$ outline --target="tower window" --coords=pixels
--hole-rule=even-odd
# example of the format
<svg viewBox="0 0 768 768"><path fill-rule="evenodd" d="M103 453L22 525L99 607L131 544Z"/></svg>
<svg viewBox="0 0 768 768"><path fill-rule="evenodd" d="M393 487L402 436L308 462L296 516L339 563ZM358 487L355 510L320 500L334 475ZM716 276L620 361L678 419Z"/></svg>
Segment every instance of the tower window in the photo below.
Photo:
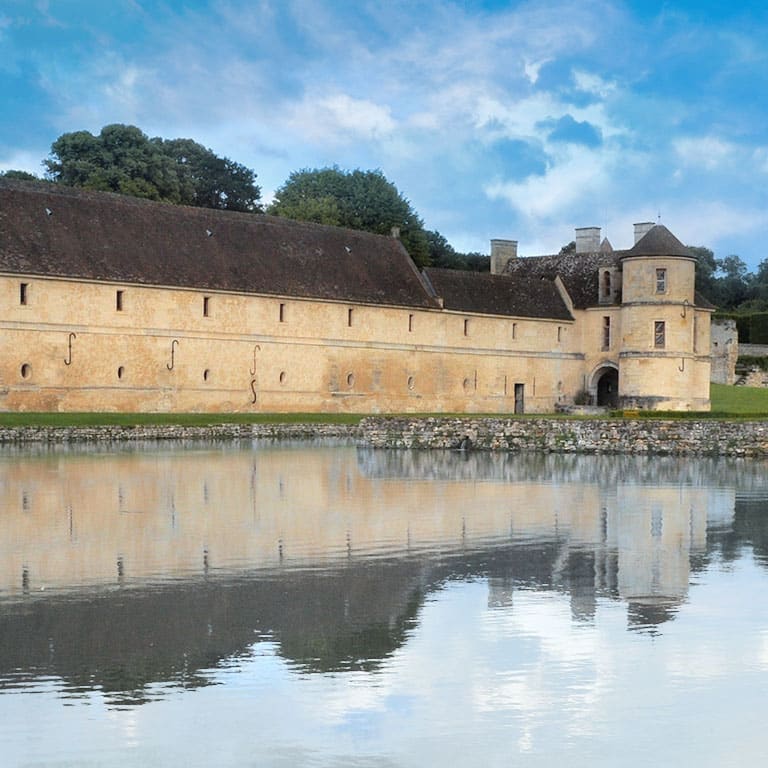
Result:
<svg viewBox="0 0 768 768"><path fill-rule="evenodd" d="M116 311L123 311L124 305L124 290L116 290Z"/></svg>
<svg viewBox="0 0 768 768"><path fill-rule="evenodd" d="M655 272L656 274L656 293L666 293L667 287L667 268L657 268Z"/></svg>
<svg viewBox="0 0 768 768"><path fill-rule="evenodd" d="M465 318L463 322L463 332L464 336L468 336L469 334L469 319Z"/></svg>
<svg viewBox="0 0 768 768"><path fill-rule="evenodd" d="M665 348L665 321L654 321L654 348Z"/></svg>
<svg viewBox="0 0 768 768"><path fill-rule="evenodd" d="M408 319L408 331L411 332L413 331L413 324L414 316L413 314L409 314Z"/></svg>
<svg viewBox="0 0 768 768"><path fill-rule="evenodd" d="M285 303L280 303L279 306L279 320L280 324L285 322L286 314L285 316L286 307Z"/></svg>
<svg viewBox="0 0 768 768"><path fill-rule="evenodd" d="M28 301L28 283L21 282L19 288L19 297L20 305L27 305Z"/></svg>
<svg viewBox="0 0 768 768"><path fill-rule="evenodd" d="M210 317L210 297L204 295L203 300L203 317Z"/></svg>
<svg viewBox="0 0 768 768"><path fill-rule="evenodd" d="M610 350L610 316L603 316L602 337L602 350Z"/></svg>
<svg viewBox="0 0 768 768"><path fill-rule="evenodd" d="M352 327L353 323L353 316L354 312L353 308L349 308L348 310L347 321L348 327Z"/></svg>
<svg viewBox="0 0 768 768"><path fill-rule="evenodd" d="M603 271L602 280L602 297L606 299L611 297L611 274L609 270Z"/></svg>

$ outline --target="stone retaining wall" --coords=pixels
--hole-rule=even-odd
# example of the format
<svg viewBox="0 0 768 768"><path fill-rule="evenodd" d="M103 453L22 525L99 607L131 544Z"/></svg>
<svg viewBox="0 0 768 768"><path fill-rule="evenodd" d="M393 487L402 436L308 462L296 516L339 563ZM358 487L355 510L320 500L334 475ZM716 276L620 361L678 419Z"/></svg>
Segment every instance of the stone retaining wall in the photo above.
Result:
<svg viewBox="0 0 768 768"><path fill-rule="evenodd" d="M206 426L76 427L0 428L0 443L79 443L92 442L190 440L325 440L386 449L454 449L517 452L714 456L768 456L768 422L666 420L447 418L367 417L358 426L315 424L226 424Z"/></svg>

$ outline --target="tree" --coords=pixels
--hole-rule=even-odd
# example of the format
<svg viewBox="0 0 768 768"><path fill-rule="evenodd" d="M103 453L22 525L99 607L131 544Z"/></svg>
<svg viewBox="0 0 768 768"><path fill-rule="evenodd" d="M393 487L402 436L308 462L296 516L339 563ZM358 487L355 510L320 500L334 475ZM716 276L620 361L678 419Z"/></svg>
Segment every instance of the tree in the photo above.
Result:
<svg viewBox="0 0 768 768"><path fill-rule="evenodd" d="M33 174L22 170L17 170L11 169L6 171L0 171L0 178L26 181L39 180L39 178Z"/></svg>
<svg viewBox="0 0 768 768"><path fill-rule="evenodd" d="M414 211L410 203L380 171L357 171L345 172L335 166L320 169L295 171L277 191L268 212L274 215L361 230L387 235L397 228L402 243L416 264L423 266L429 264L429 246L423 223Z"/></svg>
<svg viewBox="0 0 768 768"><path fill-rule="evenodd" d="M97 137L84 130L63 134L53 143L50 156L44 162L49 180L67 185L114 192L144 198L205 207L252 211L259 210L260 188L254 184L255 172L226 158L219 158L212 151L189 139L164 140L159 138L150 139L136 126L113 124L104 127Z"/></svg>
<svg viewBox="0 0 768 768"><path fill-rule="evenodd" d="M259 208L260 189L255 184L256 174L250 169L227 158L220 158L209 149L190 139L178 139L166 140L156 138L151 140L160 150L162 154L170 158L174 163L179 178L181 201L185 204L203 207L242 211L253 211Z"/></svg>

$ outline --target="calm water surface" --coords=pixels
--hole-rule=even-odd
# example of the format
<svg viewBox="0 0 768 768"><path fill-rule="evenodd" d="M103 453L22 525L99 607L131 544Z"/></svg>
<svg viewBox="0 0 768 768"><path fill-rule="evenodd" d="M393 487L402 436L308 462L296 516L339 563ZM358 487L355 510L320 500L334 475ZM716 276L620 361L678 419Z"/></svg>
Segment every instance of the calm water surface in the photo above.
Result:
<svg viewBox="0 0 768 768"><path fill-rule="evenodd" d="M768 764L768 476L765 462L366 451L347 447L196 444L92 449L4 449L0 454L0 765L13 766L763 766Z"/></svg>

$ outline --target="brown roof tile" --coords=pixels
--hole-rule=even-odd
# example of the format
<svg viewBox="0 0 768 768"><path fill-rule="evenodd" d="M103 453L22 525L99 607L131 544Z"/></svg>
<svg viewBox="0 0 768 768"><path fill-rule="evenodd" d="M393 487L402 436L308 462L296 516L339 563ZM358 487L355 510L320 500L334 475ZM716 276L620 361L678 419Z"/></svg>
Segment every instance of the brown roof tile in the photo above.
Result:
<svg viewBox="0 0 768 768"><path fill-rule="evenodd" d="M599 289L599 272L601 268L618 266L620 251L608 253L570 253L533 257L525 257L509 260L505 273L513 277L523 285L527 285L543 278L552 281L559 275L576 309L582 309L600 304Z"/></svg>
<svg viewBox="0 0 768 768"><path fill-rule="evenodd" d="M546 278L522 282L507 275L496 275L449 269L428 268L423 271L438 296L442 298L446 309L467 312L510 316L569 320L573 319L553 282Z"/></svg>
<svg viewBox="0 0 768 768"><path fill-rule="evenodd" d="M0 180L0 271L7 273L67 277L132 283L418 307L438 307L401 243L394 238L268 216L177 206L106 193L69 188L56 184Z"/></svg>

